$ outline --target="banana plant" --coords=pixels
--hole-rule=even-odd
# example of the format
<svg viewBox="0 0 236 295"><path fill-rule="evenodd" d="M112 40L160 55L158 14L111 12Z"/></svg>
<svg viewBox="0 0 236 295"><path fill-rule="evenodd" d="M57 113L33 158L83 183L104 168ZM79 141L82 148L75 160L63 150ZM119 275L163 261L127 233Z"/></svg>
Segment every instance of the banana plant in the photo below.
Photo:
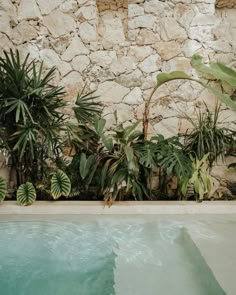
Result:
<svg viewBox="0 0 236 295"><path fill-rule="evenodd" d="M17 197L16 195L17 200L21 205L26 206L31 205L36 199L36 191L32 183L31 182L27 182L24 184L20 185L17 191Z"/></svg>
<svg viewBox="0 0 236 295"><path fill-rule="evenodd" d="M170 81L177 80L189 80L195 82L208 89L222 101L225 104L231 108L232 110L236 111L236 104L228 95L224 94L202 80L194 78L182 71L175 71L167 73L162 73L157 75L157 83L150 95L148 99L145 103L145 107L143 115L143 133L144 139L147 139L148 133L149 119L150 107L152 98L155 93L161 86ZM197 70L204 74L208 74L208 79L213 79L226 82L232 87L236 88L236 71L228 67L221 64L212 62L208 65L204 65L202 62L202 57L198 55L194 55L192 58L191 65Z"/></svg>
<svg viewBox="0 0 236 295"><path fill-rule="evenodd" d="M6 180L2 177L0 177L0 202L4 201L7 191L7 185Z"/></svg>

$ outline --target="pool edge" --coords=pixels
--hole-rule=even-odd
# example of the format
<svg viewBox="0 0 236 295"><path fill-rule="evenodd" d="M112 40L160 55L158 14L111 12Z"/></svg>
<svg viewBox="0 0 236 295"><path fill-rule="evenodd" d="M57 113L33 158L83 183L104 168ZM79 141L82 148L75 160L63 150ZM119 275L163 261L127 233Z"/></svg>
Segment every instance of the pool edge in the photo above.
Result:
<svg viewBox="0 0 236 295"><path fill-rule="evenodd" d="M42 215L57 214L91 214L95 215L124 214L193 214L236 214L236 201L207 201L200 203L189 201L145 201L137 202L133 201L121 202L117 202L110 207L104 205L104 203L99 201L61 201L55 202L51 201L36 201L33 205L26 207L18 205L15 201L5 201L0 206L0 215L13 214L38 214Z"/></svg>

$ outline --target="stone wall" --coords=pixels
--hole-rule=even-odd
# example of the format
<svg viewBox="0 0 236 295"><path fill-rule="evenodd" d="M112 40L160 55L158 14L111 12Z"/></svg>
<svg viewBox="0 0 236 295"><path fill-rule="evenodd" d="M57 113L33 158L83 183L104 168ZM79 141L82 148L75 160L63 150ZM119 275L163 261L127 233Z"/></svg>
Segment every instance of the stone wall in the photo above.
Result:
<svg viewBox="0 0 236 295"><path fill-rule="evenodd" d="M221 8L226 8L224 7L231 8L236 7L236 0L216 0L216 7Z"/></svg>
<svg viewBox="0 0 236 295"><path fill-rule="evenodd" d="M0 53L11 48L18 48L23 57L29 52L34 59L44 61L46 67L57 66L55 82L66 87L67 94L65 98L68 102L68 107L64 111L69 114L78 90L82 88L85 83L100 96L105 105L104 114L107 121L107 128L112 128L114 121L114 110L118 115L118 122L124 122L128 124L134 120L142 118L144 103L155 84L155 76L162 71L181 70L191 73L190 59L193 54L198 53L204 57L204 61L215 60L231 66L236 65L236 9L232 8L236 1L214 0L188 0L184 1L176 0L164 1L150 0L61 0L0 0ZM192 116L198 108L202 106L204 100L213 108L215 101L215 97L195 84L179 82L173 82L161 88L154 99L151 111L151 124L150 133L162 133L167 137L184 131L189 126L178 116L185 112ZM235 114L226 108L222 117L228 120L235 119ZM215 7L226 7L226 1L229 8L219 9Z"/></svg>

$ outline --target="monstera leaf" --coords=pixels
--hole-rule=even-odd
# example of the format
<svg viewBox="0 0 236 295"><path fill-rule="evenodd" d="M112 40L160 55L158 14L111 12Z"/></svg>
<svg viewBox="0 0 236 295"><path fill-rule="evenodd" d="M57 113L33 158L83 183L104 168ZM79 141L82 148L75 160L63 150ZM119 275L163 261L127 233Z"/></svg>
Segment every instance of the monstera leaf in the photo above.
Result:
<svg viewBox="0 0 236 295"><path fill-rule="evenodd" d="M27 182L24 184L20 185L20 186L17 191L17 200L21 205L26 206L31 205L36 199L36 191L32 183L28 182Z"/></svg>
<svg viewBox="0 0 236 295"><path fill-rule="evenodd" d="M2 177L0 177L0 202L2 202L5 198L7 191L7 185L5 179Z"/></svg>
<svg viewBox="0 0 236 295"><path fill-rule="evenodd" d="M61 170L57 170L55 174L52 176L51 181L51 193L54 199L58 199L59 197L64 196L68 197L70 193L71 189L71 183L69 177Z"/></svg>

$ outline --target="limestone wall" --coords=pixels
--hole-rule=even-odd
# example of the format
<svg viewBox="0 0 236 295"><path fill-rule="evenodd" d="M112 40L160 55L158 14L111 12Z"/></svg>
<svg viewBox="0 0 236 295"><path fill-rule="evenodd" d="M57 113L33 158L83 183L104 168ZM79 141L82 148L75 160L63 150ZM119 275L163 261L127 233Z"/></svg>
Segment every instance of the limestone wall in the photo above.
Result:
<svg viewBox="0 0 236 295"><path fill-rule="evenodd" d="M205 61L214 60L233 66L236 62L236 12L234 8L235 1L217 0L217 6L231 8L217 9L215 0L171 0L167 1L149 0L46 0L0 0L0 53L11 48L18 48L23 56L29 52L34 59L44 61L46 67L57 66L57 71L54 82L66 86L67 94L65 98L69 104L65 112L69 113L75 99L77 91L87 82L91 89L97 91L105 105L104 114L107 121L107 127L111 128L114 122L113 112L117 110L119 122L130 122L135 119L142 118L144 102L155 84L155 77L160 71L183 70L191 73L190 59L195 52L201 54ZM196 108L202 107L204 99L212 108L215 100L213 96L199 86L181 82L173 82L161 89L155 97L151 112L151 133L162 133L166 136L174 135L180 131L184 131L188 126L178 116L183 112L193 115ZM228 120L235 119L234 112L227 110L222 116Z"/></svg>

